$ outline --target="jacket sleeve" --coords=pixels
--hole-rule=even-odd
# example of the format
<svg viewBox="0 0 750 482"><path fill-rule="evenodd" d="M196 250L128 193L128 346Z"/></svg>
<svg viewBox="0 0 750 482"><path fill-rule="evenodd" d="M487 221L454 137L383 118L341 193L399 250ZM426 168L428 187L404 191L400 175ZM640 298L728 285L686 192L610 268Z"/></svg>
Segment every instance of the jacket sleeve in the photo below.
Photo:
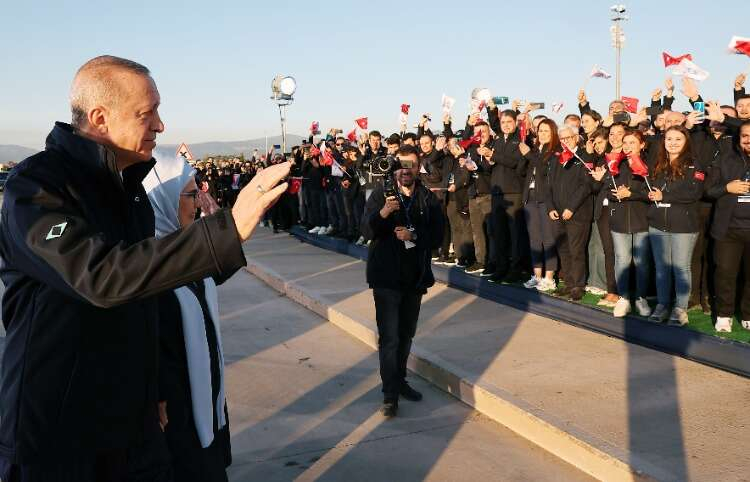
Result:
<svg viewBox="0 0 750 482"><path fill-rule="evenodd" d="M581 115L591 112L592 110L590 106L590 103L587 101L586 103L582 104L579 103L579 111Z"/></svg>
<svg viewBox="0 0 750 482"><path fill-rule="evenodd" d="M737 89L733 90L733 97L735 105L740 98L745 95L745 91L746 92L744 87L742 87L738 90Z"/></svg>
<svg viewBox="0 0 750 482"><path fill-rule="evenodd" d="M428 197L427 206L429 210L429 216L430 222L427 228L429 231L429 249L433 250L437 249L441 246L444 233L445 225L444 227L445 220L440 203L436 196L432 193L429 193ZM417 239L417 243L419 243L420 239Z"/></svg>
<svg viewBox="0 0 750 482"><path fill-rule="evenodd" d="M706 196L711 199L717 200L725 195L729 195L727 189L727 185L729 181L723 173L721 167L721 156L717 156L712 164L707 181Z"/></svg>
<svg viewBox="0 0 750 482"><path fill-rule="evenodd" d="M443 124L443 133L446 138L450 138L455 136L452 130L452 125L450 122L448 123Z"/></svg>
<svg viewBox="0 0 750 482"><path fill-rule="evenodd" d="M497 106L493 108L488 107L487 105L488 122L492 130L496 135L500 133L500 126L499 111Z"/></svg>
<svg viewBox="0 0 750 482"><path fill-rule="evenodd" d="M51 183L24 170L14 174L6 186L0 238L1 256L27 275L68 295L102 308L107 308L149 297L179 286L208 277L226 279L246 263L232 214L225 209L204 217L188 226L160 239L150 238L130 245L109 241L88 222L67 193L61 192Z"/></svg>
<svg viewBox="0 0 750 482"><path fill-rule="evenodd" d="M384 220L380 215L380 211L385 203L384 194L381 187L372 193L368 199L366 204L361 228L362 232L367 239L372 239L381 238L392 233L395 227L392 216Z"/></svg>
<svg viewBox="0 0 750 482"><path fill-rule="evenodd" d="M674 102L674 96L664 96L663 101L663 110L671 110L673 102Z"/></svg>

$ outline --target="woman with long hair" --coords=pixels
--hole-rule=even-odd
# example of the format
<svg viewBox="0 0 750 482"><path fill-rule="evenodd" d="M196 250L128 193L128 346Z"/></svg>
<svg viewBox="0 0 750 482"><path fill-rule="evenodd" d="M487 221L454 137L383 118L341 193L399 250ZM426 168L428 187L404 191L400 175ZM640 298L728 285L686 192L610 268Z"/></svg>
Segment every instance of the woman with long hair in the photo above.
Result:
<svg viewBox="0 0 750 482"><path fill-rule="evenodd" d="M650 260L648 236L648 201L646 180L639 168L643 163L643 155L646 145L643 134L638 131L628 130L622 138L622 151L626 157L611 164L610 171L613 176L613 183L616 187L610 190L608 196L610 212L610 226L613 238L615 258L615 273L618 293L620 297L614 307L614 317L623 317L631 311L631 301L630 278L631 264L635 263L636 281L635 305L640 316L650 316L651 310L646 299L650 273ZM610 129L610 144L615 144L619 133L613 131L625 128L621 124L615 124Z"/></svg>
<svg viewBox="0 0 750 482"><path fill-rule="evenodd" d="M598 112L591 110L584 112L581 116L581 127L584 133L584 140L588 141L593 139L593 134L600 128L602 123L602 117Z"/></svg>
<svg viewBox="0 0 750 482"><path fill-rule="evenodd" d="M672 296L673 277L675 292L675 303L669 318L670 324L684 325L688 323L687 309L691 288L691 264L692 254L700 227L698 204L703 192L705 174L697 169L691 151L690 136L688 130L681 126L672 126L665 131L664 139L659 145L655 170L651 184L652 188L646 195L651 202L648 209L649 239L654 257L656 272L657 305L650 316L651 321L662 322L667 318Z"/></svg>
<svg viewBox="0 0 750 482"><path fill-rule="evenodd" d="M533 271L532 277L523 285L527 288L548 291L553 290L557 287L554 278L555 273L558 268L555 225L549 217L546 199L547 187L547 176L549 172L551 162L557 162L557 154L560 150L560 144L557 125L551 119L544 119L537 126L537 145L525 154L519 167L519 173L525 177L523 194L522 198L529 237Z"/></svg>

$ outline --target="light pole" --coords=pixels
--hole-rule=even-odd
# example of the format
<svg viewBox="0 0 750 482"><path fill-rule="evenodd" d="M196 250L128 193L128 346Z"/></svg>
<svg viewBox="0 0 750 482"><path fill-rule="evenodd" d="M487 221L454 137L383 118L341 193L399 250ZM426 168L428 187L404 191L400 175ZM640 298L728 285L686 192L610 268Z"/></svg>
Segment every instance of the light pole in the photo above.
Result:
<svg viewBox="0 0 750 482"><path fill-rule="evenodd" d="M612 45L616 51L616 99L621 99L621 51L625 41L625 36L620 24L621 22L629 19L628 15L625 14L626 10L626 6L622 4L615 4L610 7L613 25L610 27L610 31L612 40Z"/></svg>
<svg viewBox="0 0 750 482"><path fill-rule="evenodd" d="M272 82L272 94L271 99L277 102L279 110L282 134L282 155L286 153L286 107L294 102L293 95L296 90L296 82L294 78L290 76L277 75Z"/></svg>

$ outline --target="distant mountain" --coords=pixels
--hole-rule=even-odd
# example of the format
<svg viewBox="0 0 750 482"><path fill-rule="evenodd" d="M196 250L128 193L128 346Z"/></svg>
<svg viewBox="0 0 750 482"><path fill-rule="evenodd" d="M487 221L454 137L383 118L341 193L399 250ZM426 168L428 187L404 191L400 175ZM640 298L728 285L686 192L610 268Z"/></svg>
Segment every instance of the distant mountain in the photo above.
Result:
<svg viewBox="0 0 750 482"><path fill-rule="evenodd" d="M195 158L203 158L213 155L238 155L243 152L246 156L250 156L255 148L261 152L265 151L266 141L265 137L257 139L236 141L192 143L186 142L191 152ZM165 144L163 145L157 145L157 153L167 156L175 155L177 149L180 144ZM298 135L287 134L287 150L290 151L292 146L301 144L303 137ZM281 145L281 136L274 136L267 139L269 149L274 145Z"/></svg>
<svg viewBox="0 0 750 482"><path fill-rule="evenodd" d="M5 163L11 161L19 162L28 157L34 154L39 151L22 146L14 145L0 145L0 163Z"/></svg>

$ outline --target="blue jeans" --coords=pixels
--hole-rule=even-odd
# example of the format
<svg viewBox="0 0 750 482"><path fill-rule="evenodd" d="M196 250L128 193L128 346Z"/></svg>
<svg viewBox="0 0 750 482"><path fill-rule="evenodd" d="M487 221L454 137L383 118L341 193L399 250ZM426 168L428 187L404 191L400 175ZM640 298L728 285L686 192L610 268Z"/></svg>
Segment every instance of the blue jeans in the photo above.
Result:
<svg viewBox="0 0 750 482"><path fill-rule="evenodd" d="M691 288L691 263L693 250L699 233L670 233L651 227L649 231L649 238L654 257L656 272L656 283L658 303L668 308L671 301L672 291L672 276L674 276L675 296L676 294L675 307L687 310Z"/></svg>
<svg viewBox="0 0 750 482"><path fill-rule="evenodd" d="M647 294L650 271L648 232L632 233L620 233L612 231L614 245L615 261L615 274L619 296L630 300L630 272L631 262L635 264L636 274L636 296L645 298Z"/></svg>

